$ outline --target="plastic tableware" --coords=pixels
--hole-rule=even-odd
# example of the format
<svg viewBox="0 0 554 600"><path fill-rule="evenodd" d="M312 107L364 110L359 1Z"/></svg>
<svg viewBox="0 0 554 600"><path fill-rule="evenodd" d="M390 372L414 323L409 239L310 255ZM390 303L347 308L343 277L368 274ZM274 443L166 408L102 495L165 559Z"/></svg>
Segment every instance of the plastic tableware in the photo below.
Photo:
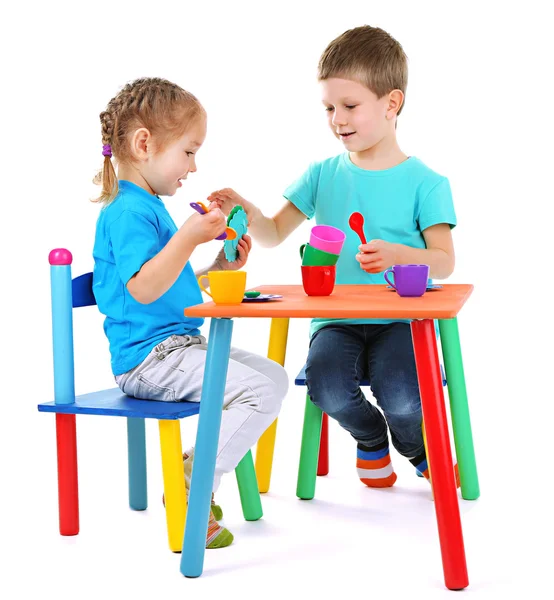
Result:
<svg viewBox="0 0 554 600"><path fill-rule="evenodd" d="M301 266L303 288L308 296L329 296L333 291L335 283L336 271L336 266Z"/></svg>
<svg viewBox="0 0 554 600"><path fill-rule="evenodd" d="M224 243L224 249L225 257L228 262L232 262L236 261L239 255L238 248L239 242L247 232L248 228L248 222L246 213L241 205L236 205L231 211L227 219L227 226L237 233L235 239L227 239Z"/></svg>
<svg viewBox="0 0 554 600"><path fill-rule="evenodd" d="M328 266L335 265L339 259L339 255L329 253L313 247L309 244L304 244L300 246L300 255L302 259L302 265L307 266Z"/></svg>
<svg viewBox="0 0 554 600"><path fill-rule="evenodd" d="M383 273L386 282L394 288L400 296L407 297L418 297L424 295L427 288L429 276L429 265L421 264L403 264L401 265L394 265ZM393 275L394 281L389 280L389 274Z"/></svg>
<svg viewBox="0 0 554 600"><path fill-rule="evenodd" d="M317 225L312 228L309 243L310 246L331 254L340 255L346 236L342 230L328 225Z"/></svg>
<svg viewBox="0 0 554 600"><path fill-rule="evenodd" d="M274 301L282 299L283 297L282 295L266 294L261 294L261 295L251 298L247 297L243 298L243 302L263 302Z"/></svg>
<svg viewBox="0 0 554 600"><path fill-rule="evenodd" d="M363 228L364 224L364 218L362 214L358 212L351 213L349 220L349 225L352 230L357 233L360 238L362 244L367 244L367 243Z"/></svg>
<svg viewBox="0 0 554 600"><path fill-rule="evenodd" d="M230 227L226 227L225 232L219 236L214 239L221 240L227 240L225 239L234 240L237 236L236 231ZM200 214L205 214L209 211L207 207L201 202L195 203L190 203L190 206Z"/></svg>
<svg viewBox="0 0 554 600"><path fill-rule="evenodd" d="M209 271L207 275L203 275L198 278L199 287L212 298L216 304L230 305L242 303L246 287L246 272L238 270L236 271ZM207 285L204 284L204 280L208 281ZM208 291L207 287L211 288Z"/></svg>
<svg viewBox="0 0 554 600"><path fill-rule="evenodd" d="M426 290L426 291L430 291L442 289L443 287L442 285L438 284L428 284ZM396 291L395 288L389 285L387 285L387 289L388 289L392 291Z"/></svg>

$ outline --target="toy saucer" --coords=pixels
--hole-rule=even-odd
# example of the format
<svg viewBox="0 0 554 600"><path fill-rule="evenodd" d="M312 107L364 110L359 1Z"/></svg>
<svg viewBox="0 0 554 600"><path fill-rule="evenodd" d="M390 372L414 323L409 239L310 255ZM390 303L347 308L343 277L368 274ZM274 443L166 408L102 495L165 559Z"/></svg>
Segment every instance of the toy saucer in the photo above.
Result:
<svg viewBox="0 0 554 600"><path fill-rule="evenodd" d="M426 291L431 291L441 289L443 288L443 286L438 284L431 284L427 286ZM392 286L388 285L387 284L387 289L395 291L394 290L394 288Z"/></svg>
<svg viewBox="0 0 554 600"><path fill-rule="evenodd" d="M259 302L276 301L282 299L283 297L282 295L266 294L261 294L255 297L244 297L242 302Z"/></svg>

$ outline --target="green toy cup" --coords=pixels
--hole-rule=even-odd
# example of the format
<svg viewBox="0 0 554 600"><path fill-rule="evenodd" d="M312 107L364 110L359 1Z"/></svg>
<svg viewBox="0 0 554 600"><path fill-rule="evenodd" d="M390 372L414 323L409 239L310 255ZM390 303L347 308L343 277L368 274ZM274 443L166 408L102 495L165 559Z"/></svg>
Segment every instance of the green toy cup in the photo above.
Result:
<svg viewBox="0 0 554 600"><path fill-rule="evenodd" d="M314 247L309 244L303 244L300 248L300 255L302 259L302 266L333 266L338 262L339 255L326 252Z"/></svg>

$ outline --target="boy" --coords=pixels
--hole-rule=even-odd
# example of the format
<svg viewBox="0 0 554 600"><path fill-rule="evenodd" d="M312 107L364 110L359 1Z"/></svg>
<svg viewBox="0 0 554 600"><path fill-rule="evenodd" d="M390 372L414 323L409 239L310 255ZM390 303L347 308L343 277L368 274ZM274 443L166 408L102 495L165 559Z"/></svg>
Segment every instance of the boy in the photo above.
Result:
<svg viewBox="0 0 554 600"><path fill-rule="evenodd" d="M407 84L407 58L400 44L380 28L362 26L347 31L331 42L319 60L318 75L330 129L347 150L344 154L310 165L307 171L284 192L286 203L274 217L268 218L253 204L229 188L215 192L208 197L227 213L237 203L247 211L250 234L267 248L278 245L307 218L316 217L316 222L341 228L347 236L337 267L337 284L384 284L383 271L395 264L429 264L431 278L447 278L454 269L454 253L451 230L457 223L448 180L427 167L419 159L405 155L396 140L396 123L403 106ZM396 479L389 453L388 429L395 448L428 479L429 474L421 428L422 414L409 322L353 319L345 320L313 319L305 382L312 402L350 432L357 442L357 469L361 481L369 487L391 487ZM355 211L363 213L368 244L359 245L359 240L348 226L349 216ZM367 376L381 412L364 397L358 382Z"/></svg>

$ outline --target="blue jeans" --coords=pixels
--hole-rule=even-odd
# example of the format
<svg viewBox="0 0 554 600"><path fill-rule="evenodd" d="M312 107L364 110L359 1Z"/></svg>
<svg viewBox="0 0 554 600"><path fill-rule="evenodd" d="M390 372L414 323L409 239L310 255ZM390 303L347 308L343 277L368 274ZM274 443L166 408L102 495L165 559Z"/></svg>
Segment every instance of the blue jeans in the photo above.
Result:
<svg viewBox="0 0 554 600"><path fill-rule="evenodd" d="M306 370L306 381L309 395L313 403L335 420L360 443L368 447L376 446L388 440L387 423L395 449L404 457L413 458L424 452L422 429L422 412L410 326L407 322L380 325L329 325L317 331L311 339ZM382 413L366 399L359 385L363 378L369 379L371 390Z"/></svg>

